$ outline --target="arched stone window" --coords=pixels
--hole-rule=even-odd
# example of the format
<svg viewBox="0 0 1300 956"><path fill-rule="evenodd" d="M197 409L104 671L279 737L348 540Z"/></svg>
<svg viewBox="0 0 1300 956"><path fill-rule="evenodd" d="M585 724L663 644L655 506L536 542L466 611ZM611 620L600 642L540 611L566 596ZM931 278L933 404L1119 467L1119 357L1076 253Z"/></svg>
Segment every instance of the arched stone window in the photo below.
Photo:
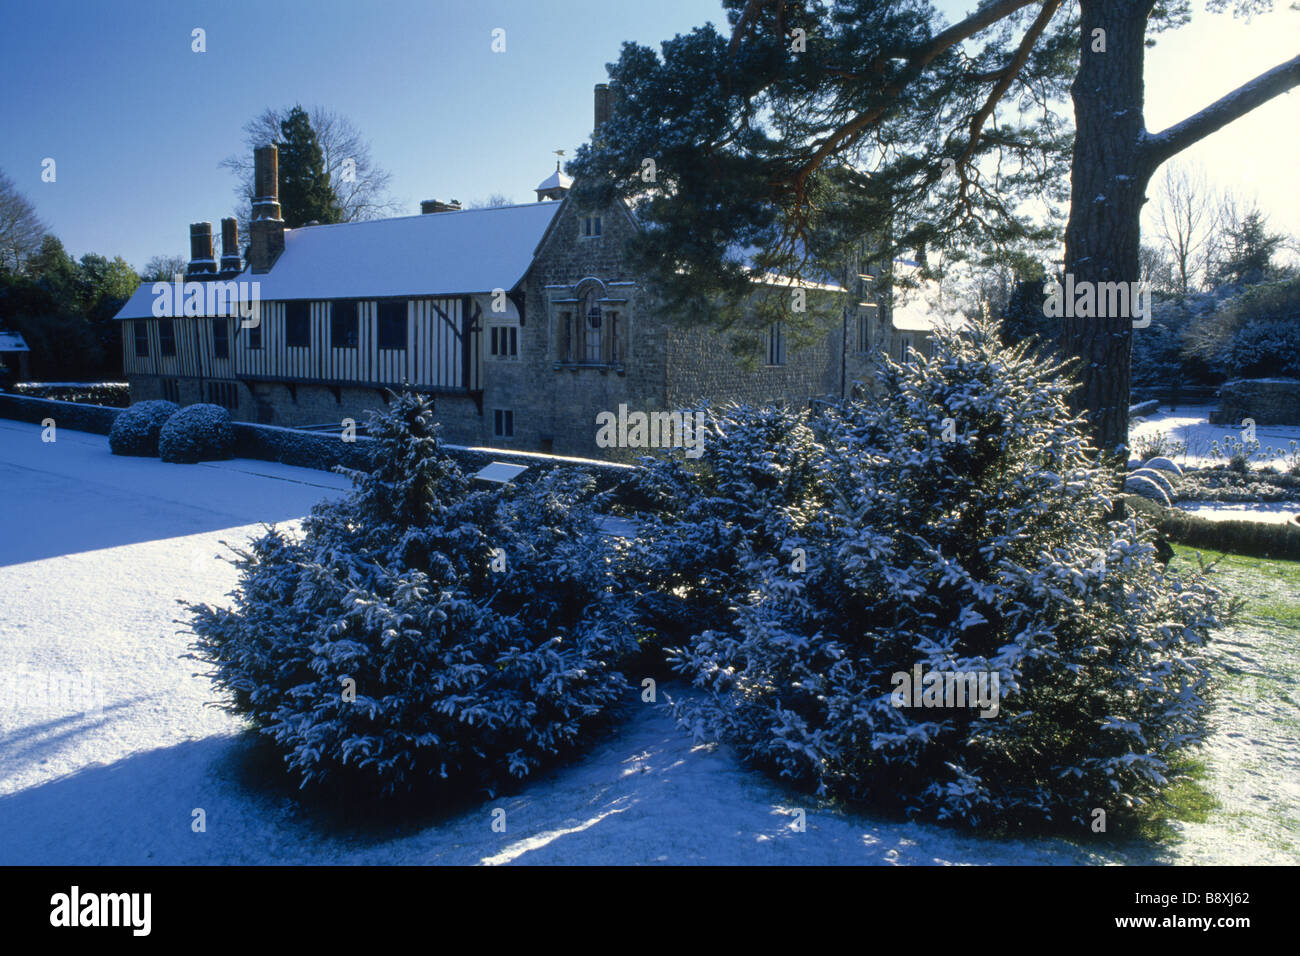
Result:
<svg viewBox="0 0 1300 956"><path fill-rule="evenodd" d="M589 364L602 364L605 360L603 348L603 313L599 301L603 291L592 283L587 289L582 297L579 313L582 318L581 329L583 346L579 356L579 361Z"/></svg>
<svg viewBox="0 0 1300 956"><path fill-rule="evenodd" d="M574 286L568 295L562 294L552 299L556 343L556 355L560 366L619 366L625 359L625 298L609 291L599 278L587 277Z"/></svg>

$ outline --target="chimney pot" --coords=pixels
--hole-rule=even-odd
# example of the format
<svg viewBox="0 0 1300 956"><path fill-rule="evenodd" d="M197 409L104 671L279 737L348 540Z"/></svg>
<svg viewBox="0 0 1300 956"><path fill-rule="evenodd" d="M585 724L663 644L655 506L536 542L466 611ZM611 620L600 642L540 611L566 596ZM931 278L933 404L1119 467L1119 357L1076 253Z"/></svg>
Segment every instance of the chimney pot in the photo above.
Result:
<svg viewBox="0 0 1300 956"><path fill-rule="evenodd" d="M281 212L278 200L278 148L273 144L254 148L254 186L253 219L266 219L277 220L281 219Z"/></svg>
<svg viewBox="0 0 1300 956"><path fill-rule="evenodd" d="M278 148L272 144L254 149L254 194L248 256L248 264L252 273L267 273L285 247L285 228L278 199Z"/></svg>
<svg viewBox="0 0 1300 956"><path fill-rule="evenodd" d="M209 221L190 224L190 233L191 258L186 270L186 276L199 276L216 274L216 266L213 247L212 225Z"/></svg>
<svg viewBox="0 0 1300 956"><path fill-rule="evenodd" d="M237 273L241 271L241 258L238 240L238 225L236 219L228 217L221 220L222 233L222 255L220 263L220 272L226 274Z"/></svg>

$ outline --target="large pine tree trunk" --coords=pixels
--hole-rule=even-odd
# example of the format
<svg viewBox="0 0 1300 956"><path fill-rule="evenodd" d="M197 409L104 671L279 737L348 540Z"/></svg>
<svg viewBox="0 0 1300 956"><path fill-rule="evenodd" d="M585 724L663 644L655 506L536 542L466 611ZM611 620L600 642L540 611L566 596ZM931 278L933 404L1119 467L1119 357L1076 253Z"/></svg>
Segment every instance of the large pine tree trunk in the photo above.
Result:
<svg viewBox="0 0 1300 956"><path fill-rule="evenodd" d="M1150 174L1142 155L1144 34L1150 3L1131 0L1081 0L1081 65L1072 89L1077 124L1072 165L1072 202L1065 240L1065 272L1073 275L1075 283L1134 282L1139 278L1139 219ZM1127 441L1132 315L1114 315L1102 317L1067 317L1062 320L1061 341L1063 355L1076 358L1081 385L1071 400L1075 410L1088 416L1096 446L1113 456ZM1094 50L1096 29L1105 30L1105 52Z"/></svg>

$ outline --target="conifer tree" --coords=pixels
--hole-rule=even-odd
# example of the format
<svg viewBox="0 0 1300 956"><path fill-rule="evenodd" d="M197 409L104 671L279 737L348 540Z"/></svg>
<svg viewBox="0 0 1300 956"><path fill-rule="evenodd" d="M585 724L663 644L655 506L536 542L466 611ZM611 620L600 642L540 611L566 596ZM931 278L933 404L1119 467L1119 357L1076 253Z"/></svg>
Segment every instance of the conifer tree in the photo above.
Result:
<svg viewBox="0 0 1300 956"><path fill-rule="evenodd" d="M208 663L230 710L244 715L283 752L286 765L304 786L332 785L364 799L417 793L492 793L577 746L631 689L618 667L637 648L623 608L614 600L616 562L611 543L595 529L589 477L554 473L520 486L475 489L441 445L430 402L405 393L369 425L374 444L371 470L350 472L357 489L350 497L315 507L300 539L274 528L236 554L241 577L230 607L190 606L195 656Z"/></svg>
<svg viewBox="0 0 1300 956"><path fill-rule="evenodd" d="M283 217L287 228L296 228L312 221L327 224L342 221L340 209L325 166L324 156L306 112L296 105L281 125L282 140L278 143L279 153L280 197Z"/></svg>
<svg viewBox="0 0 1300 956"><path fill-rule="evenodd" d="M878 400L842 402L817 413L788 413L777 431L772 410L734 411L713 425L699 471L681 474L665 518L648 526L645 554L717 553L719 529L735 530L712 566L727 569L726 580L666 578L663 591L701 604L690 611L698 626L669 658L706 693L679 701L679 716L701 736L724 739L754 764L815 793L864 800L926 817L983 825L993 822L1082 826L1098 806L1112 815L1147 807L1174 778L1181 753L1206 737L1211 683L1206 647L1210 632L1226 620L1226 597L1199 572L1174 572L1158 562L1152 531L1134 514L1114 521L1108 475L1065 402L1072 382L1026 343L1005 348L994 323L980 321L967 335L940 331L933 354L883 369ZM726 465L737 438L753 445L747 468ZM661 570L647 561L651 584Z"/></svg>

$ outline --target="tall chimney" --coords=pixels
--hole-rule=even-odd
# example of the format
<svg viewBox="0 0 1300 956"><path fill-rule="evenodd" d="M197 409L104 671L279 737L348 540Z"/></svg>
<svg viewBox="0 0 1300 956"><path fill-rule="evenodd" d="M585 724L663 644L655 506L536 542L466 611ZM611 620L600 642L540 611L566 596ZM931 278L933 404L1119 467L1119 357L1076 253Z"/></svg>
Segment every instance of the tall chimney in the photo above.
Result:
<svg viewBox="0 0 1300 956"><path fill-rule="evenodd" d="M611 94L608 84L600 83L594 86L594 119L593 132L598 133L601 127L609 118L612 105Z"/></svg>
<svg viewBox="0 0 1300 956"><path fill-rule="evenodd" d="M253 273L266 273L284 250L284 223L278 198L278 148L272 144L254 149L254 194L248 258L250 268Z"/></svg>
<svg viewBox="0 0 1300 956"><path fill-rule="evenodd" d="M222 232L222 256L220 262L220 272L224 274L235 274L241 270L241 255L238 243L238 227L236 218L223 218L221 222Z"/></svg>
<svg viewBox="0 0 1300 956"><path fill-rule="evenodd" d="M210 222L191 223L190 233L191 258L186 270L186 276L196 276L213 275L216 271L216 265L213 248L212 226Z"/></svg>

